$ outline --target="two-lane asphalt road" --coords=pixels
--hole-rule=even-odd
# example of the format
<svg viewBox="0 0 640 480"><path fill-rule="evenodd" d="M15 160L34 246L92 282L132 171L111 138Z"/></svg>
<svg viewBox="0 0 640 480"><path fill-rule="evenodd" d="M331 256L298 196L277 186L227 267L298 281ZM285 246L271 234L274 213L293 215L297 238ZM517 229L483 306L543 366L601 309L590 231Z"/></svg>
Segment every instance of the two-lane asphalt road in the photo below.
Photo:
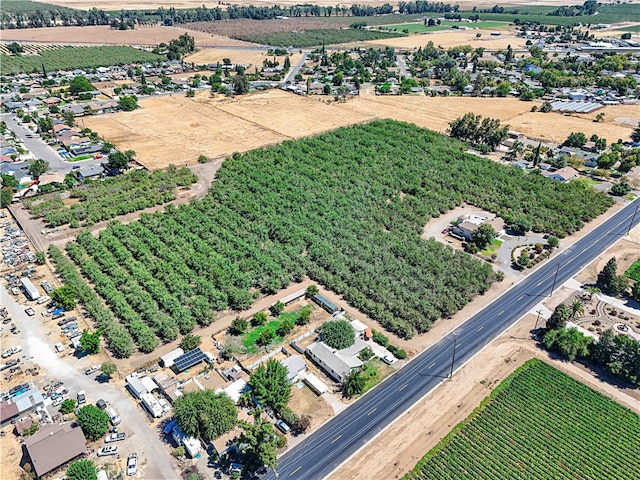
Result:
<svg viewBox="0 0 640 480"><path fill-rule="evenodd" d="M630 226L640 224L640 198L613 216L562 253L551 257L549 261L464 323L454 332L446 336L385 381L359 401L335 417L279 459L277 474L280 479L294 479L312 480L324 478L381 430L417 401L447 378L451 368L453 348L456 344L455 366L461 365L550 294L553 286L557 287L570 278L617 240L626 234ZM271 471L264 478L273 479L276 475Z"/></svg>

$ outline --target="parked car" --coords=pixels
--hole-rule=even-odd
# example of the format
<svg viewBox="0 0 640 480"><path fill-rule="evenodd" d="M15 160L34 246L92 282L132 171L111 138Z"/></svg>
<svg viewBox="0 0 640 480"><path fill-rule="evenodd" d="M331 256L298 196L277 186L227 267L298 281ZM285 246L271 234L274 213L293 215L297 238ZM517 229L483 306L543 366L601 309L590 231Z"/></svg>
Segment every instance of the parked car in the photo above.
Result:
<svg viewBox="0 0 640 480"><path fill-rule="evenodd" d="M64 397L62 396L57 396L53 402L52 401L52 406L55 407L56 407L59 405L64 401Z"/></svg>
<svg viewBox="0 0 640 480"><path fill-rule="evenodd" d="M110 443L124 440L126 437L126 433L122 432L120 433L112 433L108 435L105 439L105 443Z"/></svg>
<svg viewBox="0 0 640 480"><path fill-rule="evenodd" d="M94 365L85 371L85 375L90 375L95 372L101 369L101 365Z"/></svg>
<svg viewBox="0 0 640 480"><path fill-rule="evenodd" d="M97 455L99 456L103 456L116 455L118 452L118 446L112 445L114 446L108 446L102 447L98 450Z"/></svg>
<svg viewBox="0 0 640 480"><path fill-rule="evenodd" d="M13 354L17 353L21 351L22 351L22 347L18 345L19 346L16 346L11 349Z"/></svg>
<svg viewBox="0 0 640 480"><path fill-rule="evenodd" d="M290 432L291 429L289 425L282 420L279 420L275 422L275 426L281 431L286 434Z"/></svg>
<svg viewBox="0 0 640 480"><path fill-rule="evenodd" d="M12 355L13 354L12 349L8 349L4 351L3 350L2 355L1 353L2 358L6 358Z"/></svg>
<svg viewBox="0 0 640 480"><path fill-rule="evenodd" d="M137 472L137 453L132 453L128 456L127 463L127 474L128 476L132 476L136 474Z"/></svg>
<svg viewBox="0 0 640 480"><path fill-rule="evenodd" d="M17 296L19 293L19 289L16 287L12 287L11 290L12 294Z"/></svg>
<svg viewBox="0 0 640 480"><path fill-rule="evenodd" d="M4 319L2 323L5 324L11 323L12 319L9 317L8 317Z"/></svg>
<svg viewBox="0 0 640 480"><path fill-rule="evenodd" d="M60 353L61 352L64 350L64 345L61 343L57 343L55 346L55 348L56 352Z"/></svg>
<svg viewBox="0 0 640 480"><path fill-rule="evenodd" d="M382 357L381 360L388 365L395 363L395 358L386 355Z"/></svg>
<svg viewBox="0 0 640 480"><path fill-rule="evenodd" d="M25 309L25 313L29 316L34 316L36 313L34 309L30 307L29 307Z"/></svg>
<svg viewBox="0 0 640 480"><path fill-rule="evenodd" d="M49 282L45 280L41 282L42 289L43 288L47 294L49 294L53 291L53 287L48 283Z"/></svg>
<svg viewBox="0 0 640 480"><path fill-rule="evenodd" d="M107 408L107 404L103 399L99 399L96 403L96 406L101 409L104 410Z"/></svg>

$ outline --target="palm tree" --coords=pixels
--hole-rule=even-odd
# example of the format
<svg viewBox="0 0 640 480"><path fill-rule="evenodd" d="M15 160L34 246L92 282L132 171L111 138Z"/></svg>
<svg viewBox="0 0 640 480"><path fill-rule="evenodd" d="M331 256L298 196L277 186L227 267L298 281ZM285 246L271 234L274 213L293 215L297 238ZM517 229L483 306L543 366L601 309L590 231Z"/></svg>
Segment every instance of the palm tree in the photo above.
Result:
<svg viewBox="0 0 640 480"><path fill-rule="evenodd" d="M579 299L576 299L570 304L569 309L571 316L572 319L574 319L578 316L580 316L584 315L584 306L582 303Z"/></svg>
<svg viewBox="0 0 640 480"><path fill-rule="evenodd" d="M594 286L590 286L585 289L586 293L590 302L592 300L594 296L598 296L601 292L599 288Z"/></svg>
<svg viewBox="0 0 640 480"><path fill-rule="evenodd" d="M516 140L509 149L507 153L507 158L510 160L514 160L521 156L524 151L524 145L521 141Z"/></svg>

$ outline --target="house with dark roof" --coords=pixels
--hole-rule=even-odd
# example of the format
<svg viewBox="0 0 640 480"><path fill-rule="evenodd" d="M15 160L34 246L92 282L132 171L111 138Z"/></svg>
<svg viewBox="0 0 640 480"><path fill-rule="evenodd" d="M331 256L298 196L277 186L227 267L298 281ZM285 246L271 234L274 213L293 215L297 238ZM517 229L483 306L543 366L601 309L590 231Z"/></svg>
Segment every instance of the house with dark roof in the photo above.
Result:
<svg viewBox="0 0 640 480"><path fill-rule="evenodd" d="M34 469L38 477L42 476L80 456L87 453L86 444L86 439L80 427L72 427L70 423L60 425L56 424L43 426L35 434L26 438L24 443Z"/></svg>

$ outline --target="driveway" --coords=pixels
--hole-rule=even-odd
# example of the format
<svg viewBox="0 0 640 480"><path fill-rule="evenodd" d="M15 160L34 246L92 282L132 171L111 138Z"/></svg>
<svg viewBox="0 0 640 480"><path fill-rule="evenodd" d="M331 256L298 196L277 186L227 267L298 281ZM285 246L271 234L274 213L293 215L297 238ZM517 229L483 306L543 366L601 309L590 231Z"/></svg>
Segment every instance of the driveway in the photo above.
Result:
<svg viewBox="0 0 640 480"><path fill-rule="evenodd" d="M20 342L23 347L23 355L47 371L46 380L61 380L69 391L70 398L75 398L76 393L81 390L86 390L88 403L94 403L100 398L110 402L123 420L118 429L127 433L127 439L117 444L120 448L120 463L124 466L128 453L136 451L140 459L139 478L156 479L174 479L180 477L172 465L166 445L161 441L155 425L149 423L146 416L126 391L108 383L98 383L96 375L85 375L84 370L88 364L102 362L90 357L83 361L71 355L61 357L54 353L52 342L43 332L40 316L28 317L24 312L25 306L17 303L14 297L7 292L4 285L0 286L0 304L8 309L10 316L21 331ZM98 449L102 444L98 441L92 448Z"/></svg>

